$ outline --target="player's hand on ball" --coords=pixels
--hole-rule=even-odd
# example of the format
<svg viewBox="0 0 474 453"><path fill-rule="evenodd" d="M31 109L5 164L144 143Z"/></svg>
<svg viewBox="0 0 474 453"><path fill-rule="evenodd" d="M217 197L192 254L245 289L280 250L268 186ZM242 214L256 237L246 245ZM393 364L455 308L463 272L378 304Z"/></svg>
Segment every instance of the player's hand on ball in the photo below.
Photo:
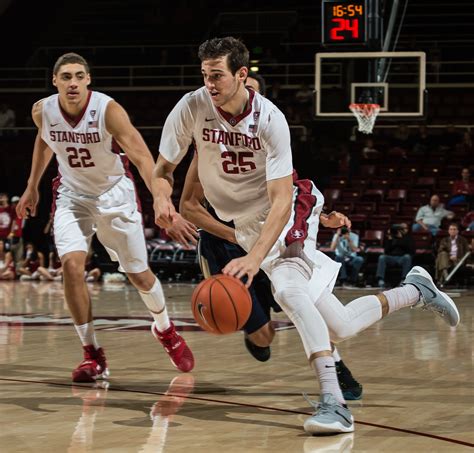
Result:
<svg viewBox="0 0 474 453"><path fill-rule="evenodd" d="M155 223L162 228L171 228L176 215L177 215L175 208L171 200L166 198L159 197L155 198L153 206L155 214Z"/></svg>
<svg viewBox="0 0 474 453"><path fill-rule="evenodd" d="M239 279L247 275L247 280L245 285L248 289L253 281L253 277L259 272L261 262L250 255L247 255L243 257L231 260L224 268L222 271L224 274L233 276Z"/></svg>
<svg viewBox="0 0 474 453"><path fill-rule="evenodd" d="M178 242L185 247L189 247L189 244L197 245L197 240L199 237L196 226L182 217L179 213L176 213L171 227L166 229L167 234L175 241Z"/></svg>

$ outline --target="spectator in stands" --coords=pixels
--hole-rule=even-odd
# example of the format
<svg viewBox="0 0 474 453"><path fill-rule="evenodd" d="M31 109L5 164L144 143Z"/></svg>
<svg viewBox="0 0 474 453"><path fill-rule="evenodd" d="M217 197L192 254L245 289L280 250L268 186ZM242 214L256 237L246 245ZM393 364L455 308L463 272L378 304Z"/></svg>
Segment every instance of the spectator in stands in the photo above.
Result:
<svg viewBox="0 0 474 453"><path fill-rule="evenodd" d="M10 249L13 255L15 266L18 267L22 259L24 251L23 240L23 228L25 220L18 217L16 213L16 206L20 199L19 196L13 196L11 199L11 207L13 219L12 218L11 228L9 236L10 245Z"/></svg>
<svg viewBox="0 0 474 453"><path fill-rule="evenodd" d="M394 146L407 150L410 149L410 135L409 128L404 124L400 124L394 134L393 141Z"/></svg>
<svg viewBox="0 0 474 453"><path fill-rule="evenodd" d="M40 266L37 271L40 276L40 280L53 281L61 281L63 272L61 262L56 249L49 253L49 263L47 268Z"/></svg>
<svg viewBox="0 0 474 453"><path fill-rule="evenodd" d="M12 109L5 103L0 103L0 137L4 137L11 136L15 135L15 131L7 131L1 129L5 128L11 128L16 126L16 115L13 109Z"/></svg>
<svg viewBox="0 0 474 453"><path fill-rule="evenodd" d="M414 143L412 150L414 155L424 155L433 148L433 140L429 133L428 129L426 125L420 125L418 129L417 135L415 136L413 141Z"/></svg>
<svg viewBox="0 0 474 453"><path fill-rule="evenodd" d="M0 280L13 280L16 275L14 262L12 253L6 250L4 240L0 240Z"/></svg>
<svg viewBox="0 0 474 453"><path fill-rule="evenodd" d="M359 244L359 235L353 232L347 227L339 228L333 238L330 248L331 251L335 252L335 260L342 264L340 272L340 276L339 280L342 285L346 285L346 281L350 285L356 285L357 283L359 273L364 261L363 257L357 255L360 251ZM350 272L348 278L348 270Z"/></svg>
<svg viewBox="0 0 474 453"><path fill-rule="evenodd" d="M467 131L465 131L463 135L463 139L462 139L461 143L458 144L457 149L459 149L463 151L468 155L472 155L471 153L474 151L473 146L473 142L471 134Z"/></svg>
<svg viewBox="0 0 474 453"><path fill-rule="evenodd" d="M366 160L374 160L378 158L380 153L379 152L375 147L374 144L374 140L371 138L366 138L364 146L362 150L362 158Z"/></svg>
<svg viewBox="0 0 474 453"><path fill-rule="evenodd" d="M440 241L436 262L436 279L440 284L444 282L448 276L449 270L453 267L463 258L465 254L469 252L469 244L467 240L459 234L459 226L455 223L451 223L448 230L449 236L445 237Z"/></svg>
<svg viewBox="0 0 474 453"><path fill-rule="evenodd" d="M474 181L471 180L469 168L463 168L461 174L461 179L455 181L453 185L452 193L452 197L449 201L447 205L449 207L464 203L468 203L471 208L474 196Z"/></svg>
<svg viewBox="0 0 474 453"><path fill-rule="evenodd" d="M467 213L462 220L462 226L468 231L474 231L474 211L471 211Z"/></svg>
<svg viewBox="0 0 474 453"><path fill-rule="evenodd" d="M388 232L384 241L384 254L381 254L378 258L376 277L378 282L378 286L382 288L385 287L385 277L387 265L402 267L401 280L404 280L412 265L412 258L415 252L414 241L409 233L409 229L406 223L392 225Z"/></svg>
<svg viewBox="0 0 474 453"><path fill-rule="evenodd" d="M460 143L461 139L460 135L453 123L447 125L440 138L440 144L442 148L449 149L454 149L458 143Z"/></svg>
<svg viewBox="0 0 474 453"><path fill-rule="evenodd" d="M45 266L45 262L43 253L37 250L36 246L32 243L27 243L25 249L25 258L22 264L18 269L18 273L20 276L20 280L35 280L39 279L40 275L37 271L40 266L43 267Z"/></svg>
<svg viewBox="0 0 474 453"><path fill-rule="evenodd" d="M0 193L0 240L7 240L10 233L13 217L12 209L9 203L9 199L7 193Z"/></svg>
<svg viewBox="0 0 474 453"><path fill-rule="evenodd" d="M313 96L314 96L313 90L309 87L308 83L304 82L296 92L295 94L295 98L297 102L301 105L307 106L311 104Z"/></svg>
<svg viewBox="0 0 474 453"><path fill-rule="evenodd" d="M435 194L431 196L430 203L427 205L420 207L415 218L416 223L413 224L412 231L417 232L430 231L434 237L440 229L441 222L445 217L451 220L454 216L453 212L445 209L443 204L440 203L440 199L438 195Z"/></svg>

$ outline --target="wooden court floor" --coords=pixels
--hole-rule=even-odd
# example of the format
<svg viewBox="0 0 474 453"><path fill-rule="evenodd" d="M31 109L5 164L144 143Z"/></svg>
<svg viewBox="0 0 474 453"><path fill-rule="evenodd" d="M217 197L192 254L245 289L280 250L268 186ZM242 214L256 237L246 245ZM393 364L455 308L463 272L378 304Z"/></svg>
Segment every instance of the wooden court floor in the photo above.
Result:
<svg viewBox="0 0 474 453"><path fill-rule="evenodd" d="M133 288L124 284L90 284L99 339L107 354L111 375L108 385L71 385L70 372L81 360L80 346L64 303L61 283L7 282L0 284L0 452L224 452L454 452L471 451L474 446L473 331L474 292L462 292L455 299L461 313L461 324L454 330L430 312L407 309L400 311L339 346L340 354L364 387L363 400L349 403L357 424L355 434L311 438L302 430L302 423L311 410L301 395L306 391L316 400L319 391L312 372L307 365L299 337L284 315L278 314L278 331L273 344L271 360L259 363L246 352L241 332L225 336L214 336L198 330L191 316L189 299L194 286L183 284L164 285L170 313L194 351L197 365L191 374L182 374L176 371L149 332L149 323L144 306ZM348 301L365 293L345 290L336 292L342 301Z"/></svg>

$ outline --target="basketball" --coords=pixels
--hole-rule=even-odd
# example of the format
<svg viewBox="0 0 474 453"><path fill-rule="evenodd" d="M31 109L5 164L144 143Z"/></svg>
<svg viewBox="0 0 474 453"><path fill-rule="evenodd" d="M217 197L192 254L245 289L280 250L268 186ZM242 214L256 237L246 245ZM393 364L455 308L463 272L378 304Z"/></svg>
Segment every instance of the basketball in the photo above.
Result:
<svg viewBox="0 0 474 453"><path fill-rule="evenodd" d="M192 310L194 318L201 328L211 333L220 335L227 334L240 330L249 318L252 307L252 301L249 291L239 279L222 274L218 274L210 277L202 281L195 289L192 296Z"/></svg>

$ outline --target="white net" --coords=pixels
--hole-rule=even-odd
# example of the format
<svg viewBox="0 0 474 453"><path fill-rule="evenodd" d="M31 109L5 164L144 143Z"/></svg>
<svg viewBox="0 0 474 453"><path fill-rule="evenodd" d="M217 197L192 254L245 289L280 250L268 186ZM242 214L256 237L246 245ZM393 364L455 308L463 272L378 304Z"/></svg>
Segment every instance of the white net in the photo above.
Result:
<svg viewBox="0 0 474 453"><path fill-rule="evenodd" d="M369 134L372 133L375 121L377 116L380 111L380 105L376 104L358 104L352 103L349 107L352 112L357 119L358 123L358 130L363 133Z"/></svg>

